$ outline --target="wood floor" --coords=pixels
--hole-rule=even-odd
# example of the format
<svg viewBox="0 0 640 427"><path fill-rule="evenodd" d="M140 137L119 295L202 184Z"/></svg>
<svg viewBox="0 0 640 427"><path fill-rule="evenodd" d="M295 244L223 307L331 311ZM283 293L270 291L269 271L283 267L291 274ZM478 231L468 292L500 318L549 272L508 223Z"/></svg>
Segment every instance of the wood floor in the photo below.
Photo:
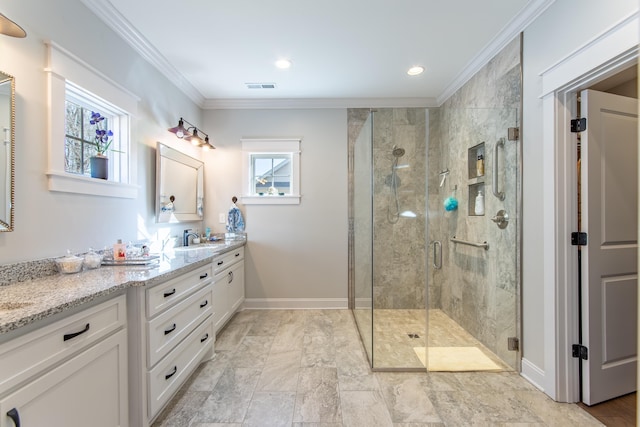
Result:
<svg viewBox="0 0 640 427"><path fill-rule="evenodd" d="M584 404L578 403L583 409L608 427L632 427L636 426L636 393L632 393L627 395L598 404L590 407Z"/></svg>

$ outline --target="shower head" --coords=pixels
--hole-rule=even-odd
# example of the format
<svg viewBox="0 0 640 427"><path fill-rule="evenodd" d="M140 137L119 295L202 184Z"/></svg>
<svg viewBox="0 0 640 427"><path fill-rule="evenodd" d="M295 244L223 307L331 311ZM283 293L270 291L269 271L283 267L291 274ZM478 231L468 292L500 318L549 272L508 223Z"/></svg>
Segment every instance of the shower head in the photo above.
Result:
<svg viewBox="0 0 640 427"><path fill-rule="evenodd" d="M402 157L405 153L405 149L403 148L398 147L394 145L392 152L393 156L397 158Z"/></svg>

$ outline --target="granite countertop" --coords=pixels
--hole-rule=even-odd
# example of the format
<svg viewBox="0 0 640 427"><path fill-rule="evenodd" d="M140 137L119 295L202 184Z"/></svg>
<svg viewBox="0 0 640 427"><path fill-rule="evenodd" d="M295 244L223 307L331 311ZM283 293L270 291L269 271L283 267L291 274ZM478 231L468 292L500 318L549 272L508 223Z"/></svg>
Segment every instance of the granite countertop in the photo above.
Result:
<svg viewBox="0 0 640 427"><path fill-rule="evenodd" d="M106 266L73 274L57 274L35 279L0 286L0 335L10 332L48 317L108 295L123 292L129 287L144 286L152 286L205 265L215 256L245 245L245 240L229 240L221 243L196 246L187 250L178 248L159 254L159 262L146 266Z"/></svg>

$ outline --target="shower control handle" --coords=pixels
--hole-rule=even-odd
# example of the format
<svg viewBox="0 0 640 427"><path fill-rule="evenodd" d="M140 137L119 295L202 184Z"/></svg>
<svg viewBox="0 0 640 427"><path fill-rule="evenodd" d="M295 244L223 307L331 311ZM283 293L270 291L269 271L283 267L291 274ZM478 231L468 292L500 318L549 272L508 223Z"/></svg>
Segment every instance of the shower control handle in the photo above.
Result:
<svg viewBox="0 0 640 427"><path fill-rule="evenodd" d="M442 267L442 243L439 241L434 241L433 244L433 267L436 269L441 269Z"/></svg>
<svg viewBox="0 0 640 427"><path fill-rule="evenodd" d="M509 220L509 216L506 212L505 210L500 210L495 214L497 215L490 219L501 229L503 229L507 227Z"/></svg>

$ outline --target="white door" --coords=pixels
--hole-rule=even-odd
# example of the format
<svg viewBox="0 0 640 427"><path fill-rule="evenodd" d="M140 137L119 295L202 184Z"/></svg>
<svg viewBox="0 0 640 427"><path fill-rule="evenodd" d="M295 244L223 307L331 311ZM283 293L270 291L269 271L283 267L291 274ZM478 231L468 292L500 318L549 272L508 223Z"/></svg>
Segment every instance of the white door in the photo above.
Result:
<svg viewBox="0 0 640 427"><path fill-rule="evenodd" d="M583 402L592 405L636 390L637 348L637 247L638 225L638 157L637 121L638 103L635 99L589 90L581 92L581 109L583 117L587 117L587 130L581 134L581 180L582 226L588 235L588 244L582 248L582 324L583 345L588 348L588 359L582 362L582 386Z"/></svg>

